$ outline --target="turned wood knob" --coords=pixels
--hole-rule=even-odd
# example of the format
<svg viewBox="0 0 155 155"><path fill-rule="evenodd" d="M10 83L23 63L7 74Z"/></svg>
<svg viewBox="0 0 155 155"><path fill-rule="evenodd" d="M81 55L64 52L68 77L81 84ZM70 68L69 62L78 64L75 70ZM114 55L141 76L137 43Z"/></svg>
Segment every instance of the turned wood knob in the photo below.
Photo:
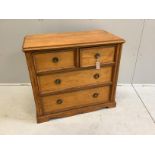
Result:
<svg viewBox="0 0 155 155"><path fill-rule="evenodd" d="M56 79L55 82L55 84L61 84L61 80L60 79Z"/></svg>
<svg viewBox="0 0 155 155"><path fill-rule="evenodd" d="M55 57L52 59L53 63L58 63L59 62L59 58L57 57Z"/></svg>
<svg viewBox="0 0 155 155"><path fill-rule="evenodd" d="M99 93L94 93L93 96L93 98L97 98L99 95Z"/></svg>
<svg viewBox="0 0 155 155"><path fill-rule="evenodd" d="M100 53L96 53L94 57L97 59L101 56Z"/></svg>
<svg viewBox="0 0 155 155"><path fill-rule="evenodd" d="M58 104L62 104L63 102L63 100L61 99L59 99L55 102Z"/></svg>
<svg viewBox="0 0 155 155"><path fill-rule="evenodd" d="M94 79L98 79L100 76L97 72L94 76Z"/></svg>

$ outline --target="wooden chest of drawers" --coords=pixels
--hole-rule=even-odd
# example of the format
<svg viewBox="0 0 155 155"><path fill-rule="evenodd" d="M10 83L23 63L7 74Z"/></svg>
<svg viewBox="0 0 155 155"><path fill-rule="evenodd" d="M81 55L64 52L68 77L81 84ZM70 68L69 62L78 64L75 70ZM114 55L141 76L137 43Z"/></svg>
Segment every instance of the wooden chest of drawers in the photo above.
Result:
<svg viewBox="0 0 155 155"><path fill-rule="evenodd" d="M53 118L59 118L92 111L97 110L103 108L115 107L116 103L115 100L115 96L118 73L122 45L124 42L124 40L112 34L102 30L97 30L93 31L82 32L49 34L26 36L24 40L23 47L26 57L30 75L36 107L37 115L37 121L38 123L46 121Z"/></svg>

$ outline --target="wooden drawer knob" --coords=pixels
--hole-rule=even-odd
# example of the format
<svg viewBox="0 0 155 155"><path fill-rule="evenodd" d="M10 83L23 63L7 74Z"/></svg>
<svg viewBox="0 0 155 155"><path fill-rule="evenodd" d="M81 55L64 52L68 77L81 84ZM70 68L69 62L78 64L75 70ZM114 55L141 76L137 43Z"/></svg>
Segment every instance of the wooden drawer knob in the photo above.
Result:
<svg viewBox="0 0 155 155"><path fill-rule="evenodd" d="M59 99L55 102L58 104L62 104L63 102L63 100L61 99Z"/></svg>
<svg viewBox="0 0 155 155"><path fill-rule="evenodd" d="M98 73L94 75L94 79L98 79L100 76Z"/></svg>
<svg viewBox="0 0 155 155"><path fill-rule="evenodd" d="M58 63L59 62L59 58L58 57L54 57L52 60L53 63Z"/></svg>
<svg viewBox="0 0 155 155"><path fill-rule="evenodd" d="M55 82L55 84L61 84L61 80L60 79L56 79Z"/></svg>
<svg viewBox="0 0 155 155"><path fill-rule="evenodd" d="M93 96L93 98L96 98L100 95L98 93L94 93Z"/></svg>
<svg viewBox="0 0 155 155"><path fill-rule="evenodd" d="M94 57L97 59L101 56L100 53L96 53Z"/></svg>

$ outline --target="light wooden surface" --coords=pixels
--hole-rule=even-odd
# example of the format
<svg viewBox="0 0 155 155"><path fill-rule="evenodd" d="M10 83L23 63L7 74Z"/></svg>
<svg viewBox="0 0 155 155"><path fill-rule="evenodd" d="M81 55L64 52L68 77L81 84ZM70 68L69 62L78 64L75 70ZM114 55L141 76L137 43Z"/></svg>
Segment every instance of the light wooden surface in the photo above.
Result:
<svg viewBox="0 0 155 155"><path fill-rule="evenodd" d="M53 51L46 53L42 54L44 53L35 54L33 55L34 59L34 63L35 63L36 70L42 72L40 71L55 70L68 68L72 68L75 67L74 60L74 50L68 50L66 51ZM53 62L53 59L56 58L58 59L58 62Z"/></svg>
<svg viewBox="0 0 155 155"><path fill-rule="evenodd" d="M101 64L112 62L114 61L115 47L94 47L92 48L84 48L80 50L80 66L83 67L91 66L95 66L96 62L96 60L95 55L98 54L100 55L98 59L98 60L100 63Z"/></svg>
<svg viewBox="0 0 155 155"><path fill-rule="evenodd" d="M116 86L117 82L120 58L121 54L122 45L124 42L124 40L112 34L102 30L97 30L95 31L79 32L69 33L41 35L34 35L29 37L25 37L23 45L23 50L27 57L27 62L29 69L31 82L32 82L34 96L36 104L37 112L37 122L39 123L47 121L50 119L71 116L77 114L88 112L105 108L110 108L116 106L115 95ZM97 89L97 87L101 87L101 85L109 88L105 93L109 100L105 102L100 100L98 102L98 98L95 99L89 98L91 101L88 106L88 101L82 96L83 92L89 93L88 89ZM53 101L54 95L58 95L63 93L65 97L68 93L72 93L73 98L69 96L65 98L65 104L61 106L54 106ZM82 99L81 102L82 103L72 102L73 100L77 96ZM29 40L33 47L26 48ZM101 61L99 67L100 68L96 67L96 61ZM77 91L78 89L79 93L73 93L71 91ZM49 100L46 101L42 100L45 98ZM57 100L62 103L62 99ZM51 106L46 106L49 102ZM66 107L71 108L66 111ZM71 49L70 45L74 46ZM112 89L109 89L110 85ZM43 96L49 96L47 97L41 97ZM62 44L64 45L62 49ZM87 39L92 38L94 39Z"/></svg>
<svg viewBox="0 0 155 155"><path fill-rule="evenodd" d="M97 84L102 83L111 82L112 74L112 68L110 65L109 67L105 67L99 70L93 69L86 70L76 71L61 73L50 74L46 75L38 76L39 87L41 92L56 91L65 89L70 88L82 86L85 86L93 84ZM56 84L54 81L58 79L62 81L61 82L60 84ZM94 77L97 73L99 76L98 80L97 78L96 80Z"/></svg>
<svg viewBox="0 0 155 155"><path fill-rule="evenodd" d="M38 116L43 114L42 111L41 103L39 97L39 90L37 82L37 77L35 75L35 68L33 64L33 57L32 59L31 53L25 53L26 59L27 64L29 72L29 76L30 78L33 91L34 98L36 107L36 117L38 117Z"/></svg>
<svg viewBox="0 0 155 155"><path fill-rule="evenodd" d="M82 90L74 92L61 94L57 95L47 96L42 98L43 104L43 108L45 113L54 112L62 111L83 106L95 105L97 103L103 103L108 101L109 99L110 91L110 87L108 86L104 86L106 87L102 87L85 90ZM62 102L61 104L57 104L57 100L60 100L61 98ZM93 98L94 93L97 93L98 95L97 97Z"/></svg>
<svg viewBox="0 0 155 155"><path fill-rule="evenodd" d="M73 45L75 46L75 44L80 46L81 45L85 45L99 43L105 44L112 43L123 43L124 41L123 39L112 34L108 32L101 30L93 30L95 31L74 32L62 33L48 34L36 35L26 36L23 44L23 48L26 52L28 50L41 49L54 48L59 47L57 48L64 47L69 47Z"/></svg>

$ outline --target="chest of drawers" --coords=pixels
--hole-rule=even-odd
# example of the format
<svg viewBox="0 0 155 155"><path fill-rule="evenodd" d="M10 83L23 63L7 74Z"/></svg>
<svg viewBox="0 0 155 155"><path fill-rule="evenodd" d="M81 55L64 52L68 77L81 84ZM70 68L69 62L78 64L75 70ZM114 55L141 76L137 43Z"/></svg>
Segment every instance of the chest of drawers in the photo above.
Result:
<svg viewBox="0 0 155 155"><path fill-rule="evenodd" d="M93 31L81 32L58 33L54 34L32 35L24 37L23 50L25 53L30 76L35 101L37 118L37 123L48 121L49 119L56 118L71 116L77 114L98 110L104 108L116 107L115 96L116 88L121 51L124 40L112 34L102 30L97 30Z"/></svg>

